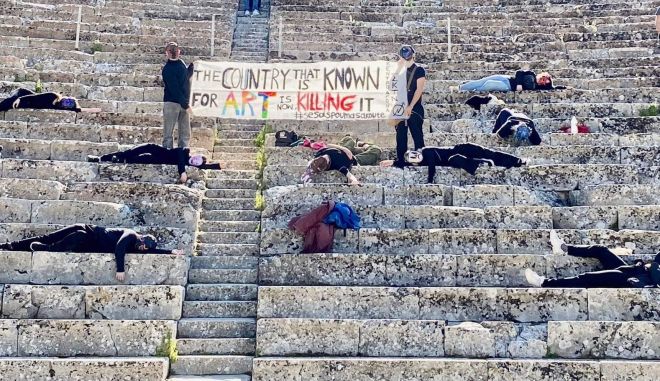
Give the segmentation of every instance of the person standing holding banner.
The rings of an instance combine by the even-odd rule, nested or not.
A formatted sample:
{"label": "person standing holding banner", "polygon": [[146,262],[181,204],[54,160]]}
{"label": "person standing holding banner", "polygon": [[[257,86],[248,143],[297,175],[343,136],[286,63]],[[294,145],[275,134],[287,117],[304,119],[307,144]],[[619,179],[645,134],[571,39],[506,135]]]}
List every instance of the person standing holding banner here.
{"label": "person standing holding banner", "polygon": [[404,155],[408,148],[408,129],[414,141],[414,149],[419,150],[425,146],[423,134],[424,110],[422,98],[426,82],[426,76],[425,69],[415,63],[415,51],[411,45],[405,45],[400,48],[397,74],[404,66],[406,69],[406,86],[408,106],[404,109],[404,116],[406,119],[401,121],[396,124],[396,148],[397,158],[393,165],[402,169],[405,165]]}

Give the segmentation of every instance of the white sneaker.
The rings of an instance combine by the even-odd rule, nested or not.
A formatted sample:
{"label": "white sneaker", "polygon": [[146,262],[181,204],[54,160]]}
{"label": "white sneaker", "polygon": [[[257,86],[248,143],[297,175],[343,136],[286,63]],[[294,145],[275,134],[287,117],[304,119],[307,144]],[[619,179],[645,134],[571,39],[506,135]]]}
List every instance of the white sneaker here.
{"label": "white sneaker", "polygon": [[564,243],[558,236],[557,232],[555,230],[551,230],[550,235],[550,243],[552,247],[552,250],[553,254],[557,255],[561,255],[565,254],[564,250],[562,250],[562,246]]}
{"label": "white sneaker", "polygon": [[260,15],[260,12],[259,11],[255,9],[252,13],[252,16],[256,16]]}
{"label": "white sneaker", "polygon": [[542,276],[541,276],[531,269],[527,268],[524,273],[527,281],[531,286],[540,288],[545,280],[546,278]]}
{"label": "white sneaker", "polygon": [[249,10],[245,10],[244,16],[250,16],[251,15]]}

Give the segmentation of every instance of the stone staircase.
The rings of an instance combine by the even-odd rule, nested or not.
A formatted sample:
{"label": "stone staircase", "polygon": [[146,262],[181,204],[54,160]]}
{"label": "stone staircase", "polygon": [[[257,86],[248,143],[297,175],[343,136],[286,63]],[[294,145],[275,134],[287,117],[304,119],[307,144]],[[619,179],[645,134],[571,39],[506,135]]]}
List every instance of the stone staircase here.
{"label": "stone staircase", "polygon": [[270,8],[270,0],[261,0],[260,16],[245,16],[245,6],[243,1],[240,2],[239,9],[237,13],[236,27],[234,33],[230,58],[235,61],[244,62],[266,62],[268,55]]}

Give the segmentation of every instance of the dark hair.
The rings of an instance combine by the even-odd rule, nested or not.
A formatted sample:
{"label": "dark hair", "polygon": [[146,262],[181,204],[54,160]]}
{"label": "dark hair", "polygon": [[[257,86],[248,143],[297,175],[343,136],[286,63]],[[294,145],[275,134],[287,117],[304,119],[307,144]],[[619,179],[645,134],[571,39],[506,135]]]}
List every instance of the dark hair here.
{"label": "dark hair", "polygon": [[156,239],[153,235],[147,234],[148,235],[143,235],[141,241],[138,245],[143,244],[146,246],[147,250],[151,249],[155,249],[157,247],[157,243]]}
{"label": "dark hair", "polygon": [[327,170],[330,164],[328,158],[324,156],[320,156],[312,160],[309,166],[310,168],[313,173],[319,173],[324,171]]}
{"label": "dark hair", "polygon": [[169,42],[166,46],[165,51],[169,53],[172,59],[178,59],[180,54],[180,50],[178,44],[175,42]]}

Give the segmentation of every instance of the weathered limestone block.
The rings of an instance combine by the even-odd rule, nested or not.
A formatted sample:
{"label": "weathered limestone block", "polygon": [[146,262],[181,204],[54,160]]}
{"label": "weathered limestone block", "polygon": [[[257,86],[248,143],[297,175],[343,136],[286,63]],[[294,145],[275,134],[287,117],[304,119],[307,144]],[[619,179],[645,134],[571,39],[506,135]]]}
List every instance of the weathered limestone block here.
{"label": "weathered limestone block", "polygon": [[433,229],[429,231],[429,253],[454,254],[492,254],[496,252],[496,236],[495,231],[483,229]]}
{"label": "weathered limestone block", "polygon": [[506,304],[502,302],[506,299],[506,290],[490,288],[423,288],[418,290],[420,303],[420,318],[434,320],[464,321],[503,320],[506,313]]}
{"label": "weathered limestone block", "polygon": [[634,146],[655,146],[660,145],[660,134],[656,133],[640,133],[638,134],[631,134],[621,135],[619,138],[619,145],[623,147]]}
{"label": "weathered limestone block", "polygon": [[357,206],[356,213],[360,216],[363,228],[388,229],[403,229],[407,227],[408,219],[410,215],[422,210],[426,210],[425,207],[409,207],[398,205],[384,205],[382,206]]}
{"label": "weathered limestone block", "polygon": [[[262,255],[276,254],[297,253],[301,252],[303,248],[304,237],[291,230],[285,229],[274,229],[263,233],[261,236],[260,250]],[[343,253],[358,253],[358,231],[351,230],[347,230],[345,237],[342,231],[336,231],[332,248],[332,252]]]}
{"label": "weathered limestone block", "polygon": [[52,160],[75,161],[86,161],[87,155],[94,155],[98,156],[118,151],[119,147],[118,143],[95,143],[82,141],[66,140],[55,140],[51,142],[51,153],[50,157]]}
{"label": "weathered limestone block", "polygon": [[595,206],[606,205],[654,205],[660,203],[660,195],[657,191],[657,185],[601,185],[594,187],[584,188],[579,191],[571,192],[571,198],[573,201],[574,205],[591,205]]}
{"label": "weathered limestone block", "polygon": [[509,289],[507,292],[507,300],[509,305],[508,318],[521,322],[542,322],[552,320],[586,320],[588,316],[587,290],[581,289]]}
{"label": "weathered limestone block", "polygon": [[17,345],[18,331],[16,325],[16,320],[2,319],[0,321],[0,356],[7,357],[16,356],[18,352]]}
{"label": "weathered limestone block", "polygon": [[64,186],[61,182],[44,180],[22,179],[0,178],[0,197],[19,198],[27,200],[58,200],[64,190]]}
{"label": "weathered limestone block", "polygon": [[108,321],[93,320],[20,320],[17,322],[18,334],[18,348],[19,356],[65,357],[82,356],[154,356],[157,348],[161,345],[168,332],[174,336],[176,332],[176,321],[155,320],[149,321],[112,320]]}
{"label": "weathered limestone block", "polygon": [[631,164],[641,166],[655,166],[660,165],[660,151],[657,146],[653,147],[621,147],[621,164]]}
{"label": "weathered limestone block", "polygon": [[574,175],[578,180],[579,189],[582,189],[599,185],[616,184],[636,184],[640,182],[639,167],[634,165],[594,165],[586,164],[577,166],[574,170]]}
{"label": "weathered limestone block", "polygon": [[385,275],[387,282],[380,285],[403,286],[434,286],[439,287],[454,286],[456,283],[456,256],[431,254],[433,255],[386,255],[387,260],[386,265],[386,271]]}
{"label": "weathered limestone block", "polygon": [[660,356],[660,324],[653,322],[606,322],[589,321],[585,322],[548,322],[548,351],[563,358],[607,358],[641,360],[657,360]]}
{"label": "weathered limestone block", "polygon": [[29,280],[31,275],[32,259],[32,254],[28,252],[0,251],[0,263],[3,263],[0,267],[0,284],[11,283],[27,283]]}
{"label": "weathered limestone block", "polygon": [[359,245],[361,253],[398,253],[403,252],[407,254],[421,254],[428,253],[428,230],[421,230],[405,229],[401,230],[389,229],[385,230],[367,229],[361,229],[359,233]]}
{"label": "weathered limestone block", "polygon": [[546,276],[550,278],[565,277],[572,277],[584,272],[595,271],[602,269],[602,265],[597,259],[591,258],[581,258],[564,255],[546,255],[545,259],[547,263]]}
{"label": "weathered limestone block", "polygon": [[618,228],[623,229],[650,230],[660,230],[660,207],[655,205],[651,205],[647,206],[620,206],[617,208],[618,214]]}
{"label": "weathered limestone block", "polygon": [[601,361],[601,381],[655,381],[660,373],[660,363],[656,362],[640,361]]}
{"label": "weathered limestone block", "polygon": [[[179,176],[176,166],[170,165],[151,165],[129,164],[99,164],[99,179],[107,181],[145,182],[163,184],[173,184],[178,180]],[[193,181],[201,181],[205,179],[204,173],[199,169],[187,166],[186,173],[189,179]]]}
{"label": "weathered limestone block", "polygon": [[284,356],[307,355],[340,356],[357,356],[360,342],[360,333],[361,323],[357,320],[331,320],[321,319],[317,320],[305,319],[259,319],[257,326],[257,356]]}
{"label": "weathered limestone block", "polygon": [[32,202],[29,200],[6,198],[0,198],[0,223],[30,223],[30,211]]}
{"label": "weathered limestone block", "polygon": [[[37,252],[24,256],[28,261],[31,257],[31,273],[27,274],[30,283],[37,284],[68,284],[91,285],[102,285],[119,284],[115,278],[116,267],[114,254],[66,253]],[[128,254],[125,258],[126,279],[120,284],[135,285],[161,284],[168,285],[183,285],[187,284],[188,260],[185,256],[154,254]],[[5,283],[28,283],[15,281]]]}
{"label": "weathered limestone block", "polygon": [[543,191],[536,191],[521,187],[515,187],[513,192],[514,204],[517,206],[547,206],[558,207],[567,205],[569,201],[568,196],[565,192]]}
{"label": "weathered limestone block", "polygon": [[138,220],[128,206],[120,204],[103,202],[69,201],[34,201],[32,205],[31,222],[35,223],[52,224],[59,224],[66,225],[79,223],[92,224],[103,226],[127,226],[139,224]]}
{"label": "weathered limestone block", "polygon": [[35,160],[48,160],[51,156],[51,141],[18,139],[0,139],[0,144],[3,148],[2,154],[2,158],[26,159]]}
{"label": "weathered limestone block", "polygon": [[600,381],[600,367],[598,362],[585,362],[546,360],[536,360],[494,360],[489,362],[488,377],[488,381],[510,381],[527,380],[550,381],[564,379],[587,381]]}
{"label": "weathered limestone block", "polygon": [[493,333],[487,328],[478,323],[468,322],[455,325],[451,325],[446,327],[445,347],[446,355],[452,357],[487,358],[492,357],[496,357],[495,344],[495,338]]}
{"label": "weathered limestone block", "polygon": [[152,358],[137,357],[135,358],[123,358],[119,359],[111,358],[105,359],[101,358],[85,359],[37,359],[36,362],[44,362],[49,361],[48,369],[43,372],[45,379],[56,381],[63,381],[77,378],[84,379],[102,381],[110,381],[117,378],[129,381],[159,381],[166,377],[168,369],[169,363],[166,358]]}
{"label": "weathered limestone block", "polygon": [[560,146],[531,146],[529,147],[518,147],[515,151],[516,156],[521,157],[530,158],[529,164],[536,165],[569,164],[620,164],[619,151],[618,147]]}
{"label": "weathered limestone block", "polygon": [[576,207],[552,208],[552,217],[554,228],[561,229],[614,229],[618,228],[618,217],[617,208],[604,206],[600,207],[580,206]]}
{"label": "weathered limestone block", "polygon": [[35,160],[22,160],[2,159],[2,176],[20,179],[36,179],[57,181],[65,183],[80,182],[90,182],[98,179],[98,171],[96,167],[93,163],[74,162]]}
{"label": "weathered limestone block", "polygon": [[502,185],[473,185],[462,187],[452,187],[452,191],[453,201],[452,205],[457,206],[477,208],[483,208],[487,206],[514,206],[514,194],[512,186]]}
{"label": "weathered limestone block", "polygon": [[359,355],[373,357],[387,356],[406,357],[439,357],[444,356],[444,344],[443,346],[445,321],[419,320],[368,320],[361,322],[359,334]]}
{"label": "weathered limestone block", "polygon": [[552,220],[552,208],[548,206],[494,206],[484,208],[485,221],[484,228],[489,229],[550,229],[553,227]]}
{"label": "weathered limestone block", "polygon": [[608,247],[625,247],[633,250],[633,254],[657,254],[660,243],[660,232],[655,231],[633,230],[622,230],[618,231],[608,230],[600,230],[595,229],[583,231],[583,243],[590,245],[604,245]]}
{"label": "weathered limestone block", "polygon": [[[455,207],[447,206],[412,206],[405,209],[405,227],[411,229],[440,229],[485,228],[484,214],[484,210],[473,208]],[[382,218],[391,218],[389,215]]]}
{"label": "weathered limestone block", "polygon": [[[463,170],[446,167],[436,167],[436,174],[433,183],[448,186],[457,185],[461,183],[463,174]],[[426,184],[428,179],[428,167],[407,167],[402,171],[397,169],[399,173],[403,172],[403,176],[404,184]],[[394,170],[397,168],[392,168],[390,169]]]}
{"label": "weathered limestone block", "polygon": [[81,287],[55,286],[8,285],[5,285],[3,290],[2,307],[2,318],[27,319],[32,319],[36,318],[45,319],[81,319],[85,318],[85,289]]}
{"label": "weathered limestone block", "polygon": [[444,185],[422,184],[417,184],[413,185],[403,185],[387,187],[387,191],[384,194],[384,204],[389,205],[446,205],[449,199],[448,189]]}
{"label": "weathered limestone block", "polygon": [[143,183],[76,183],[69,186],[66,193],[62,197],[69,200],[111,202],[128,204],[137,203],[148,203],[168,205],[173,210],[177,210],[181,207],[191,206],[198,209],[201,205],[201,192],[187,187],[176,185],[155,184]]}
{"label": "weathered limestone block", "polygon": [[507,355],[504,357],[519,358],[542,358],[546,356],[548,352],[547,347],[547,325],[543,324],[533,325],[523,324],[520,332],[517,337],[512,340],[508,345],[506,349]]}
{"label": "weathered limestone block", "polygon": [[544,274],[546,270],[546,261],[543,256],[535,255],[514,255],[497,254],[493,255],[465,255],[456,257],[457,263],[457,277],[456,281],[458,286],[504,287],[518,287],[522,286],[527,287],[528,283],[524,276],[524,269],[531,268],[540,274]]}
{"label": "weathered limestone block", "polygon": [[267,204],[319,204],[326,200],[333,200],[346,203],[350,205],[381,205],[383,198],[383,190],[382,186],[371,184],[365,184],[361,187],[354,187],[347,185],[305,185],[277,187],[271,188],[266,191],[265,196]]}
{"label": "weathered limestone block", "polygon": [[578,188],[578,178],[576,174],[577,165],[536,165],[534,166],[527,166],[516,169],[510,169],[508,175],[512,179],[516,179],[516,185],[536,190],[551,191],[566,191]]}
{"label": "weathered limestone block", "polygon": [[589,309],[589,320],[616,321],[641,320],[656,321],[660,321],[660,292],[656,289],[588,289]]}
{"label": "weathered limestone block", "polygon": [[[507,230],[501,229],[496,231],[497,237],[497,253],[504,254],[544,254],[550,252],[549,238],[550,234],[550,230],[533,229],[523,230]],[[576,243],[580,242],[580,237],[579,232],[571,230],[561,230],[557,232],[560,238],[569,243]]]}
{"label": "weathered limestone block", "polygon": [[293,318],[359,319],[419,319],[420,301],[416,289],[408,288],[366,287],[264,287],[260,290],[258,310],[258,318],[276,318],[280,317]]}

